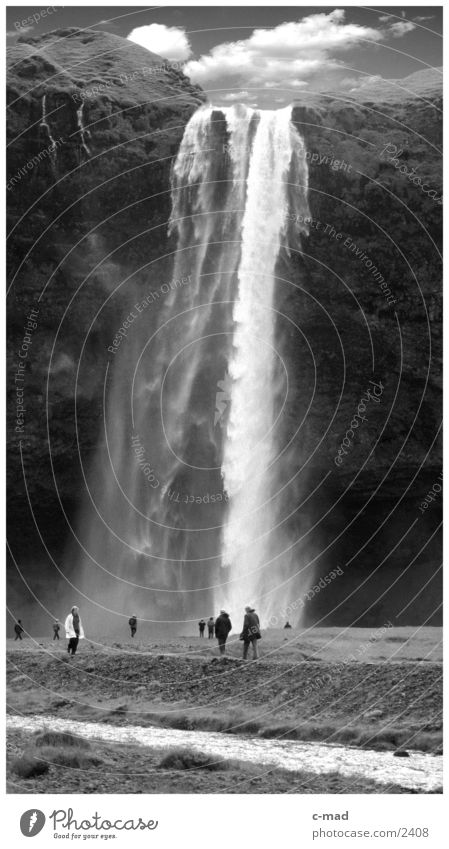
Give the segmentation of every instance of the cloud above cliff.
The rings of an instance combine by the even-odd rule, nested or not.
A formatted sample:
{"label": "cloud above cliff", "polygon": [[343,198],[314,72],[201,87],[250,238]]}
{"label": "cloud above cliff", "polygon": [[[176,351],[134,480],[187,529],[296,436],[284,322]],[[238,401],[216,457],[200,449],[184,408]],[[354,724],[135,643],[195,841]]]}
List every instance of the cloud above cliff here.
{"label": "cloud above cliff", "polygon": [[247,39],[219,44],[212,48],[209,53],[188,61],[184,69],[193,81],[207,89],[238,87],[265,89],[277,86],[290,88],[304,86],[315,77],[323,74],[327,76],[344,64],[338,55],[357,47],[368,47],[390,36],[399,37],[415,27],[405,21],[394,22],[383,28],[376,28],[345,22],[345,9],[336,9],[329,13],[322,12],[310,15],[298,21],[285,22],[271,29],[255,29]]}
{"label": "cloud above cliff", "polygon": [[392,24],[389,29],[389,34],[396,38],[401,37],[407,33],[412,31],[416,28],[415,24],[409,21],[399,21]]}
{"label": "cloud above cliff", "polygon": [[191,56],[192,50],[188,37],[184,28],[171,27],[157,23],[139,27],[132,30],[127,37],[131,41],[155,53],[168,60],[175,61],[182,61],[187,59]]}

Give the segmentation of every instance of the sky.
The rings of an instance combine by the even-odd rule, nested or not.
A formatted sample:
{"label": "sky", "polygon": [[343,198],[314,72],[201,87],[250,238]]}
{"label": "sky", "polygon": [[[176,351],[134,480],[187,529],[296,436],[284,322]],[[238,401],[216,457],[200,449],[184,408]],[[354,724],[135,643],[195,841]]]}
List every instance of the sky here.
{"label": "sky", "polygon": [[379,77],[399,79],[417,71],[441,66],[442,7],[346,7],[342,6],[232,7],[118,7],[47,7],[54,12],[41,18],[42,7],[21,7],[7,8],[8,39],[11,44],[19,35],[35,37],[49,31],[69,27],[98,29],[125,37],[173,62],[181,63],[186,74],[208,92],[211,100],[222,103],[240,101],[268,107],[281,106],[300,96],[301,91],[354,90]]}

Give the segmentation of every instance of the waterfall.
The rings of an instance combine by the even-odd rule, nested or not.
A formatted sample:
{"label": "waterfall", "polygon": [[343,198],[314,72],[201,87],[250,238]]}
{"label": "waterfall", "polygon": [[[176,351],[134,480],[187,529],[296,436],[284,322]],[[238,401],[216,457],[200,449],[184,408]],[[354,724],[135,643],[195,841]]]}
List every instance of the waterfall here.
{"label": "waterfall", "polygon": [[281,586],[292,573],[288,535],[282,526],[281,491],[290,470],[281,449],[280,423],[286,383],[276,336],[276,264],[285,259],[307,225],[292,226],[292,218],[302,222],[308,217],[305,145],[291,122],[291,110],[259,111],[238,105],[227,108],[201,107],[188,122],[172,171],[172,209],[168,232],[176,242],[171,280],[155,272],[145,287],[131,290],[128,312],[132,326],[111,350],[104,437],[98,448],[89,501],[81,524],[89,529],[82,537],[81,574],[92,592],[101,588],[102,603],[123,614],[124,606],[139,617],[162,622],[181,622],[216,613],[223,605],[238,619],[246,603],[256,604],[264,619],[285,608],[291,590]]}
{"label": "waterfall", "polygon": [[83,117],[84,101],[82,101],[79,107],[76,111],[77,121],[77,125],[80,138],[80,148],[83,152],[89,159],[90,155],[90,151],[88,147],[86,142],[86,138],[90,135],[89,131],[84,127]]}
{"label": "waterfall", "polygon": [[[245,209],[242,224],[241,253],[238,271],[238,292],[234,312],[235,330],[229,372],[231,380],[230,413],[222,466],[224,484],[230,499],[229,512],[223,534],[223,564],[229,571],[228,607],[233,608],[246,597],[247,601],[261,600],[266,615],[279,608],[277,600],[268,598],[276,588],[280,573],[273,563],[279,554],[271,538],[270,529],[276,528],[276,487],[284,483],[276,468],[276,438],[274,404],[277,390],[275,381],[276,353],[275,324],[275,268],[280,249],[280,239],[285,238],[289,209],[286,181],[294,152],[299,159],[305,152],[302,140],[291,126],[289,109],[260,112],[249,163]],[[296,188],[300,193],[305,191],[305,185]]]}
{"label": "waterfall", "polygon": [[46,95],[43,95],[42,100],[42,117],[40,126],[45,132],[48,144],[50,158],[53,165],[55,165],[57,157],[57,144],[54,139],[52,135],[50,126],[47,119],[47,114]]}

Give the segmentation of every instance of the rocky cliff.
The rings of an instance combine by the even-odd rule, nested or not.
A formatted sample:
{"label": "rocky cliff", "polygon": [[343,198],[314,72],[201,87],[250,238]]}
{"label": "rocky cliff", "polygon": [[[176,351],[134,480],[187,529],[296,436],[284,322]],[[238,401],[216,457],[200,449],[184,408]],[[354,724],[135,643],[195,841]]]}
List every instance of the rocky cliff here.
{"label": "rocky cliff", "polygon": [[[130,285],[150,288],[154,279],[163,280],[171,264],[159,259],[156,269],[151,262],[167,253],[167,223],[170,212],[169,171],[188,119],[205,97],[176,66],[124,39],[100,32],[54,31],[39,39],[19,39],[9,56],[8,101],[9,154],[8,159],[9,247],[9,400],[10,450],[9,473],[9,530],[12,554],[32,577],[34,591],[56,584],[57,570],[69,533],[68,524],[76,516],[83,484],[78,449],[88,465],[97,440],[103,393],[101,359],[123,317],[121,303]],[[37,310],[35,326],[28,329],[30,309]],[[75,424],[75,403],[81,436],[78,448]],[[122,283],[122,289],[108,302],[108,295]],[[82,353],[84,366],[76,379]]]}
{"label": "rocky cliff", "polygon": [[[412,602],[397,624],[437,621],[439,548],[434,533],[439,521],[439,503],[418,508],[442,471],[437,438],[441,371],[440,242],[440,93],[436,80],[419,77],[389,92],[367,89],[350,96],[311,96],[295,106],[293,119],[306,141],[310,170],[310,234],[284,267],[285,278],[301,285],[280,287],[279,307],[297,323],[314,352],[280,329],[284,354],[294,379],[286,426],[287,436],[312,402],[297,448],[308,456],[307,488],[328,476],[306,508],[295,512],[291,520],[293,532],[309,532],[310,552],[318,551],[317,578],[335,564],[352,561],[331,599],[317,593],[307,611],[310,621],[380,623],[398,613],[398,596]],[[19,38],[9,57],[8,109],[9,297],[9,528],[13,606],[25,596],[19,568],[33,593],[52,610],[64,553],[85,487],[84,475],[92,460],[101,421],[107,348],[122,321],[129,291],[149,291],[170,278],[174,245],[167,235],[170,169],[187,121],[206,96],[174,66],[126,40],[99,32],[63,30],[35,39]],[[367,420],[337,464],[334,459],[370,380],[383,385],[381,403],[373,402]],[[314,537],[312,525],[335,504]],[[291,497],[301,502],[302,477]],[[397,590],[386,591],[394,580]]]}
{"label": "rocky cliff", "polygon": [[[355,611],[364,625],[392,619],[398,624],[439,620],[441,557],[438,527],[441,520],[441,449],[439,441],[442,352],[441,326],[441,76],[425,71],[400,81],[366,86],[352,97],[332,95],[305,99],[294,110],[294,121],[306,140],[309,162],[311,220],[303,254],[292,259],[302,290],[285,292],[284,311],[296,320],[313,348],[313,361],[305,348],[286,346],[287,355],[302,386],[308,383],[310,391],[293,394],[311,403],[304,440],[307,456],[314,452],[308,488],[332,470],[307,514],[306,527],[311,524],[309,517],[325,516],[320,526],[322,556],[318,570],[324,576],[335,563],[345,564],[346,579],[333,587],[332,599],[317,595],[310,606],[310,620],[327,619],[332,604],[331,622],[353,621]],[[382,396],[368,403],[364,421],[353,418],[368,388]],[[383,384],[375,391],[369,381]]]}

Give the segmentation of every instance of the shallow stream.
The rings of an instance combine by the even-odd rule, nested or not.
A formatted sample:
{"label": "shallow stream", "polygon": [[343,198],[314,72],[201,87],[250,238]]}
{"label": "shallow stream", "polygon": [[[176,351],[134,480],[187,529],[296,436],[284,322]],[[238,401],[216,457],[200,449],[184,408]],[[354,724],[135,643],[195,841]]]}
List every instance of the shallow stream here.
{"label": "shallow stream", "polygon": [[379,752],[326,744],[230,735],[212,732],[188,731],[155,727],[119,726],[55,718],[48,716],[29,717],[7,716],[7,728],[33,732],[45,729],[56,731],[69,731],[79,736],[117,743],[128,743],[152,748],[187,747],[209,754],[214,754],[220,757],[276,766],[287,770],[320,773],[338,772],[345,776],[362,776],[383,785],[394,784],[410,789],[425,791],[435,791],[442,787],[442,757],[411,751],[408,758],[396,758],[392,752]]}

